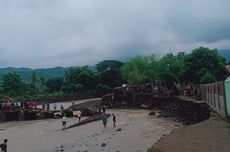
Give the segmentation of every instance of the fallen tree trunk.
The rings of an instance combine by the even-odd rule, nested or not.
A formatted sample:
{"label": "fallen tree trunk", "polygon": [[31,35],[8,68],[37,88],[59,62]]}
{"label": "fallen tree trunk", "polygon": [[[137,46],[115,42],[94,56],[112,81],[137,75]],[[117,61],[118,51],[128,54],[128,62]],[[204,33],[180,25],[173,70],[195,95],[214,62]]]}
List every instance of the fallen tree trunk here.
{"label": "fallen tree trunk", "polygon": [[[94,115],[87,118],[79,122],[74,124],[67,127],[65,128],[68,129],[82,125],[92,122],[96,121],[101,120],[104,115],[102,115],[96,114],[98,115]],[[111,114],[105,114],[105,115],[107,118],[111,116]]]}

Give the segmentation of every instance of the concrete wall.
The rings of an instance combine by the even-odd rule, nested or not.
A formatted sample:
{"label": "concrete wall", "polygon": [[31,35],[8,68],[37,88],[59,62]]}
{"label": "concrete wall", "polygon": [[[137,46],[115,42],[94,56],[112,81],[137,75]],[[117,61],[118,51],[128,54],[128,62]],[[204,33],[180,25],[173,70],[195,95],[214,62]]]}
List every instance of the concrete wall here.
{"label": "concrete wall", "polygon": [[225,91],[224,86],[224,82],[218,82],[216,83],[201,85],[202,99],[203,101],[207,102],[207,103],[210,107],[224,118],[226,118],[227,117],[226,108]]}
{"label": "concrete wall", "polygon": [[227,79],[225,82],[225,90],[226,102],[226,106],[227,116],[230,117],[230,79]]}

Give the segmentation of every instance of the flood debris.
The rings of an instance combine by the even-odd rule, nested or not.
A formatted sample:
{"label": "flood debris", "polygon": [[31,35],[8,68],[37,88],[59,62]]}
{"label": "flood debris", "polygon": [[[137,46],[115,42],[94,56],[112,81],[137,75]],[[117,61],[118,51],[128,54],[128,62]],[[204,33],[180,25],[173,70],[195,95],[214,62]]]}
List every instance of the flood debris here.
{"label": "flood debris", "polygon": [[117,129],[115,130],[117,131],[121,131],[123,129],[119,128]]}
{"label": "flood debris", "polygon": [[158,117],[170,117],[174,118],[177,122],[181,122],[184,124],[192,124],[197,123],[209,118],[210,116],[210,110],[208,105],[204,103],[196,103],[178,100],[179,99],[175,99],[173,100],[167,101],[157,106],[152,105],[158,110],[152,111],[148,114]]}
{"label": "flood debris", "polygon": [[151,83],[143,85],[137,86],[132,85],[128,86],[129,85],[123,85],[119,87],[114,88],[112,93],[105,95],[102,99],[102,104],[112,108],[133,108],[133,107],[153,110],[148,114],[157,117],[173,117],[176,121],[181,122],[185,124],[191,124],[195,123],[200,122],[210,117],[210,112],[209,107],[206,103],[191,99],[192,100],[188,100],[185,96],[185,98],[178,97],[173,88],[169,89],[168,87],[151,84]]}
{"label": "flood debris", "polygon": [[102,147],[106,147],[106,143],[102,143],[101,146]]}
{"label": "flood debris", "polygon": [[105,114],[101,115],[99,114],[95,114],[97,115],[93,115],[81,121],[67,127],[65,128],[68,129],[82,125],[92,122],[96,121],[101,120],[103,116],[108,118],[108,117],[112,116],[109,114]]}

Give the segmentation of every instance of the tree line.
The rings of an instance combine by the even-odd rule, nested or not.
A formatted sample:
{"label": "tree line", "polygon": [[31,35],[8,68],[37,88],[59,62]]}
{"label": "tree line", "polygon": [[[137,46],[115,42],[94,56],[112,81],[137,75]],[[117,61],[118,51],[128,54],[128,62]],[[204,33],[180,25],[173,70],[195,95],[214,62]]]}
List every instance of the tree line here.
{"label": "tree line", "polygon": [[89,98],[90,97],[100,97],[109,92],[115,87],[120,86],[125,83],[133,85],[138,85],[148,83],[156,83],[160,85],[164,85],[171,86],[175,83],[191,83],[198,84],[211,83],[217,81],[222,81],[229,75],[225,67],[227,63],[226,59],[218,54],[217,48],[212,50],[208,48],[202,47],[195,49],[190,53],[180,52],[175,55],[171,53],[161,56],[161,57],[153,55],[147,56],[138,56],[131,58],[124,62],[113,60],[105,60],[96,64],[96,68],[95,70],[86,66],[69,68],[65,73],[64,77],[53,78],[45,80],[43,77],[37,75],[34,71],[31,78],[31,82],[27,82],[23,81],[18,73],[12,72],[5,74],[2,78],[2,84],[0,88],[0,93],[4,94],[19,100],[26,100],[30,99],[37,100],[41,100],[45,98],[64,97]]}

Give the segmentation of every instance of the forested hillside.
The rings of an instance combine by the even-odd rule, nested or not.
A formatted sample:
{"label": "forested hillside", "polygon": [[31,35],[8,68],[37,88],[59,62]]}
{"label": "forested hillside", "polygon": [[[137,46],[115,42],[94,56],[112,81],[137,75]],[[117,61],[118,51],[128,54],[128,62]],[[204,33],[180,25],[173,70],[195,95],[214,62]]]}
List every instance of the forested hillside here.
{"label": "forested hillside", "polygon": [[69,68],[57,67],[53,68],[37,69],[33,69],[35,70],[28,68],[18,68],[10,67],[8,68],[0,68],[0,78],[1,80],[2,76],[6,74],[11,72],[15,72],[19,74],[22,80],[29,82],[31,82],[31,80],[33,72],[35,72],[37,76],[42,77],[47,80],[47,79],[54,78],[63,77],[65,73],[65,71]]}
{"label": "forested hillside", "polygon": [[230,50],[221,50],[220,49],[219,54],[224,57],[227,61],[230,61]]}
{"label": "forested hillside", "polygon": [[177,54],[168,53],[160,57],[154,55],[146,56],[137,56],[130,59],[125,62],[122,62],[114,60],[106,60],[99,62],[94,66],[85,66],[64,68],[60,67],[44,69],[37,69],[33,70],[28,68],[8,68],[0,69],[1,78],[0,93],[5,94],[16,99],[22,100],[31,99],[36,99],[40,100],[45,99],[51,99],[55,97],[74,97],[79,98],[100,97],[109,92],[115,87],[120,86],[125,83],[132,85],[140,85],[148,83],[155,83],[166,86],[170,88],[176,83],[184,84],[188,83],[199,84],[205,84],[225,80],[229,74],[226,70],[225,66],[227,65],[226,58],[229,53],[226,51],[224,56],[216,49],[212,49],[201,47],[196,49],[195,49],[190,53],[181,52]]}
{"label": "forested hillside", "polygon": [[[59,67],[51,68],[37,69],[23,68],[25,67],[19,68],[9,67],[7,68],[0,68],[0,81],[2,77],[2,76],[6,74],[11,72],[15,72],[20,75],[21,79],[28,82],[31,82],[31,80],[33,72],[35,72],[37,76],[42,77],[47,80],[53,78],[57,78],[64,77],[65,72],[70,68]],[[230,50],[219,50],[218,53],[222,56],[228,61],[230,61]],[[94,71],[95,71],[95,66],[90,66],[88,67]]]}

